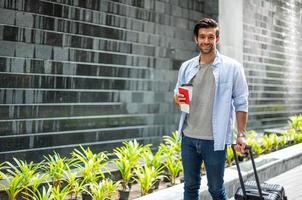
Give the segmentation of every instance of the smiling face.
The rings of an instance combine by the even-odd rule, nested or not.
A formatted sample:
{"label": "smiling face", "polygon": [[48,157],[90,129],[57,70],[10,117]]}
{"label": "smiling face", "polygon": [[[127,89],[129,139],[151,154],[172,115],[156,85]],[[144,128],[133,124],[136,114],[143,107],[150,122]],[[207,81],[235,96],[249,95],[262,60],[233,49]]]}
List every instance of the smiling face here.
{"label": "smiling face", "polygon": [[195,41],[199,49],[202,54],[212,54],[216,52],[216,46],[219,42],[219,37],[216,36],[216,34],[217,28],[199,28],[197,37],[196,35],[195,37]]}

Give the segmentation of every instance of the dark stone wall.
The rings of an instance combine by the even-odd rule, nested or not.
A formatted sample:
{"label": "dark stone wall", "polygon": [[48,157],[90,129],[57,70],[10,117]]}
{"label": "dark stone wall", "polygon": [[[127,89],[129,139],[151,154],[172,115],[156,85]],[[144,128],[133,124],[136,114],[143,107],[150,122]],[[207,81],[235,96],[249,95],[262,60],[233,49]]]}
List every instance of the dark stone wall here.
{"label": "dark stone wall", "polygon": [[156,146],[161,141],[162,135],[169,134],[177,128],[178,112],[172,102],[172,92],[180,63],[196,54],[192,37],[192,30],[195,22],[203,16],[218,17],[218,1],[194,0],[34,0],[0,0],[0,161],[9,160],[14,156],[21,159],[32,160],[40,160],[43,155],[56,151],[61,154],[66,155],[79,144],[92,147],[96,151],[105,150],[110,152],[113,147],[120,145],[123,140],[136,139],[143,143],[152,143]]}
{"label": "dark stone wall", "polygon": [[243,0],[243,60],[250,91],[249,122],[250,129],[261,129],[275,127],[281,127],[287,125],[288,117],[302,113],[302,11],[301,13],[302,3],[300,0],[293,0],[289,1],[283,0]]}

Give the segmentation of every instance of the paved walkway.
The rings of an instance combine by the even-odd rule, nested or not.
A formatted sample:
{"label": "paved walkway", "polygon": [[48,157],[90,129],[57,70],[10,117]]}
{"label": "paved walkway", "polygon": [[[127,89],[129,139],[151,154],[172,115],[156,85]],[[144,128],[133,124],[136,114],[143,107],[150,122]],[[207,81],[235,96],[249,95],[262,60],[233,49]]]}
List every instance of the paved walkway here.
{"label": "paved walkway", "polygon": [[288,199],[289,200],[301,200],[302,198],[302,165],[299,166],[294,168],[284,173],[279,175],[276,177],[272,178],[265,182],[271,183],[275,183],[284,186],[286,195],[287,195]]}

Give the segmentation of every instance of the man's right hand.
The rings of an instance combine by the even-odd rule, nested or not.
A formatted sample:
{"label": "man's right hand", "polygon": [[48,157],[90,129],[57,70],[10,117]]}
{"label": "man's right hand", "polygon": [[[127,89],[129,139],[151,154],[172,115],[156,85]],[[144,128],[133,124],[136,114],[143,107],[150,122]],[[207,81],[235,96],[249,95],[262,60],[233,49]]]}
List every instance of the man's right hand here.
{"label": "man's right hand", "polygon": [[174,102],[178,105],[184,102],[185,102],[186,99],[184,95],[182,94],[177,93],[174,97]]}

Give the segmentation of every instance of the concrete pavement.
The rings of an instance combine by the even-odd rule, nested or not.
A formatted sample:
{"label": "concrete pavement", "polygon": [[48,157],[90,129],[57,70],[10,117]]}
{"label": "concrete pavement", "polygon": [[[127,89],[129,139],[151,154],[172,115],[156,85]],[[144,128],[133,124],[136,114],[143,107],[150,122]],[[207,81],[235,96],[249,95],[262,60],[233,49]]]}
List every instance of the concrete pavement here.
{"label": "concrete pavement", "polygon": [[288,200],[302,200],[302,165],[300,165],[288,171],[266,181],[268,183],[280,184],[280,185],[284,186],[286,195],[288,198]]}

